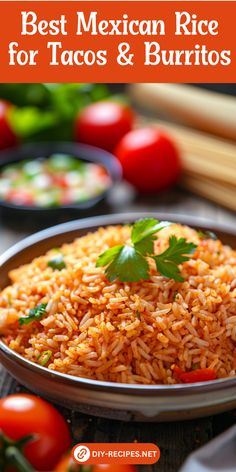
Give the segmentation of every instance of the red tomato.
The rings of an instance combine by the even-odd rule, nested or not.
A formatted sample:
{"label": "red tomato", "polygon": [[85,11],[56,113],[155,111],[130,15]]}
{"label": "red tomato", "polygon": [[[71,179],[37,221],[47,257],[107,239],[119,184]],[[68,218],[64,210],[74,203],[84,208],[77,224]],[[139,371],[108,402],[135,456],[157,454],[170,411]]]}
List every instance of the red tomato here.
{"label": "red tomato", "polygon": [[81,468],[81,466],[74,461],[71,454],[71,450],[70,452],[63,456],[56,466],[54,470],[54,472],[79,472]]}
{"label": "red tomato", "polygon": [[115,154],[119,159],[123,169],[124,178],[132,184],[141,192],[155,192],[167,188],[176,182],[180,174],[181,168],[181,164],[179,154],[174,144],[167,134],[156,128],[143,128],[131,131],[122,138],[115,150]]}
{"label": "red tomato", "polygon": [[131,109],[127,105],[112,101],[100,101],[87,106],[81,111],[77,117],[75,125],[75,136],[76,140],[85,143],[99,147],[107,150],[112,151],[123,136],[132,129],[134,120],[134,115]]}
{"label": "red tomato", "polygon": [[[86,470],[90,470],[91,468],[91,472],[137,472],[137,470],[134,466],[130,465],[116,464],[111,464],[107,465],[97,464],[98,465],[90,466],[86,466]],[[72,456],[71,458],[71,453],[69,453],[63,457],[62,458],[59,462],[54,470],[54,472],[78,472],[81,470],[81,466],[73,461]]]}
{"label": "red tomato", "polygon": [[37,471],[48,471],[53,469],[59,459],[69,448],[71,444],[71,438],[67,424],[59,412],[51,405],[42,399],[30,394],[14,394],[0,400],[0,430],[7,436],[13,440],[17,440],[27,435],[32,434],[36,434],[36,439],[26,445],[23,450],[25,456],[30,463],[35,467]]}
{"label": "red tomato", "polygon": [[136,472],[137,470],[134,466],[130,465],[118,464],[114,464],[104,465],[98,464],[93,467],[92,472]]}
{"label": "red tomato", "polygon": [[0,100],[0,149],[3,149],[14,146],[17,144],[17,138],[13,130],[12,130],[8,120],[8,114],[13,105],[3,100]]}

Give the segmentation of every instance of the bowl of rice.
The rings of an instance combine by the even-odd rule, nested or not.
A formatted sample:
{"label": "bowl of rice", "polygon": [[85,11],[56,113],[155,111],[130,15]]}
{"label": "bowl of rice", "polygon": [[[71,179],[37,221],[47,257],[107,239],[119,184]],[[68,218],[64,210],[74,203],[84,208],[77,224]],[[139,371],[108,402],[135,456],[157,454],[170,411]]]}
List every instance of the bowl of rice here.
{"label": "bowl of rice", "polygon": [[[133,213],[95,217],[66,223],[44,230],[25,239],[4,253],[0,258],[1,275],[0,286],[0,360],[7,370],[21,383],[31,390],[60,404],[94,415],[125,420],[152,421],[169,421],[213,414],[236,407],[236,252],[233,248],[236,232],[235,228],[215,225],[200,219],[166,214]],[[104,251],[129,241],[133,221],[151,217],[160,220],[170,220],[171,224],[159,231],[154,247],[157,253],[165,248],[171,235],[193,243],[197,249],[181,265],[181,281],[162,275],[152,266],[149,279],[132,282],[108,281],[104,267],[97,267],[97,260]],[[198,372],[206,374],[214,373],[213,377],[198,377]],[[207,231],[214,231],[217,237]]]}

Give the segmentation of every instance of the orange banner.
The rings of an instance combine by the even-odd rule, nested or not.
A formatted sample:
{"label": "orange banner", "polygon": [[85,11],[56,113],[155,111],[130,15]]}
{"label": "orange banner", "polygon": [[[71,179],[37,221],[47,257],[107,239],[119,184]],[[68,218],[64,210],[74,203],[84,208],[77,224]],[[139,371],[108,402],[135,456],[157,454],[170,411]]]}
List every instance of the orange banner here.
{"label": "orange banner", "polygon": [[150,443],[85,443],[77,445],[73,447],[72,456],[75,461],[80,464],[152,464],[156,463],[160,457],[160,451],[157,445]]}
{"label": "orange banner", "polygon": [[187,2],[130,1],[124,2],[115,1],[107,2],[102,1],[74,2],[67,1],[49,2],[4,2],[0,1],[0,20],[1,32],[0,55],[0,82],[160,82],[236,82],[235,26],[236,10],[236,2],[225,1],[217,2]]}

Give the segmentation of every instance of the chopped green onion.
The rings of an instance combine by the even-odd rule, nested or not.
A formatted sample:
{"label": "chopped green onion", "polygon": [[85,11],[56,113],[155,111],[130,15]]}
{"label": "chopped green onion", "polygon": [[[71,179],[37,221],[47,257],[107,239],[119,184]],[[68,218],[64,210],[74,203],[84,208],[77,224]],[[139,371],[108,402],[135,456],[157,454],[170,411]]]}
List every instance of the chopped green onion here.
{"label": "chopped green onion", "polygon": [[50,359],[52,355],[53,354],[51,350],[46,350],[48,351],[45,351],[41,354],[40,354],[38,358],[38,362],[41,366],[45,366],[48,362]]}
{"label": "chopped green onion", "polygon": [[66,266],[64,259],[64,258],[63,254],[58,254],[48,261],[47,265],[53,269],[54,270],[59,270],[59,271],[65,268]]}
{"label": "chopped green onion", "polygon": [[33,160],[31,161],[25,161],[22,167],[22,170],[24,174],[27,178],[32,178],[37,175],[42,171],[42,163],[38,160]]}
{"label": "chopped green onion", "polygon": [[48,162],[51,168],[56,171],[70,171],[78,169],[82,163],[81,161],[69,155],[63,154],[53,154],[48,160]]}
{"label": "chopped green onion", "polygon": [[29,310],[29,314],[27,316],[21,317],[20,316],[19,321],[20,325],[26,325],[32,322],[33,321],[38,321],[46,314],[46,310],[47,304],[39,304],[34,308]]}

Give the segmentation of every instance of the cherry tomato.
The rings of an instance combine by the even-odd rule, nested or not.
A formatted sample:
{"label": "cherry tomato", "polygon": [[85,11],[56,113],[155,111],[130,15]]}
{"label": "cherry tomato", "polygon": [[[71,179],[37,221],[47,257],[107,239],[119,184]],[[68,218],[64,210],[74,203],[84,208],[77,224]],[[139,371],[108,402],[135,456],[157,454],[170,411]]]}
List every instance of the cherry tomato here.
{"label": "cherry tomato", "polygon": [[115,154],[119,159],[123,169],[124,178],[132,184],[141,192],[155,192],[167,188],[176,182],[180,174],[181,168],[181,164],[179,154],[174,144],[169,136],[159,129],[150,127],[131,131],[122,138],[115,150]]}
{"label": "cherry tomato", "polygon": [[35,434],[35,438],[24,447],[23,451],[26,458],[34,467],[38,471],[47,471],[52,470],[61,456],[69,449],[71,442],[71,438],[67,424],[59,412],[51,405],[42,399],[30,394],[14,394],[0,400],[0,430],[8,437],[13,440],[17,440],[30,434]]}
{"label": "cherry tomato", "polygon": [[118,464],[112,464],[106,465],[98,464],[93,467],[92,472],[137,472],[137,470],[134,466],[130,465]]}
{"label": "cherry tomato", "polygon": [[14,146],[17,144],[17,138],[9,123],[8,116],[8,114],[10,110],[13,106],[12,104],[6,101],[2,100],[0,100],[0,149],[3,149]]}
{"label": "cherry tomato", "polygon": [[56,466],[54,470],[54,472],[80,472],[81,468],[81,466],[74,461],[71,454],[71,451],[67,453],[67,454],[63,456]]}
{"label": "cherry tomato", "polygon": [[87,106],[81,111],[76,120],[75,127],[75,136],[76,140],[85,143],[99,147],[112,152],[117,144],[124,135],[132,129],[134,120],[134,115],[131,109],[127,105],[112,101],[100,101]]}
{"label": "cherry tomato", "polygon": [[[91,472],[137,472],[137,470],[134,466],[130,465],[116,464],[111,464],[107,465],[97,464],[98,465],[90,466],[86,466],[86,470],[91,470]],[[59,462],[54,470],[54,472],[80,472],[81,468],[81,466],[80,465],[75,463],[72,458],[70,453],[69,453],[63,457],[62,458]]]}

